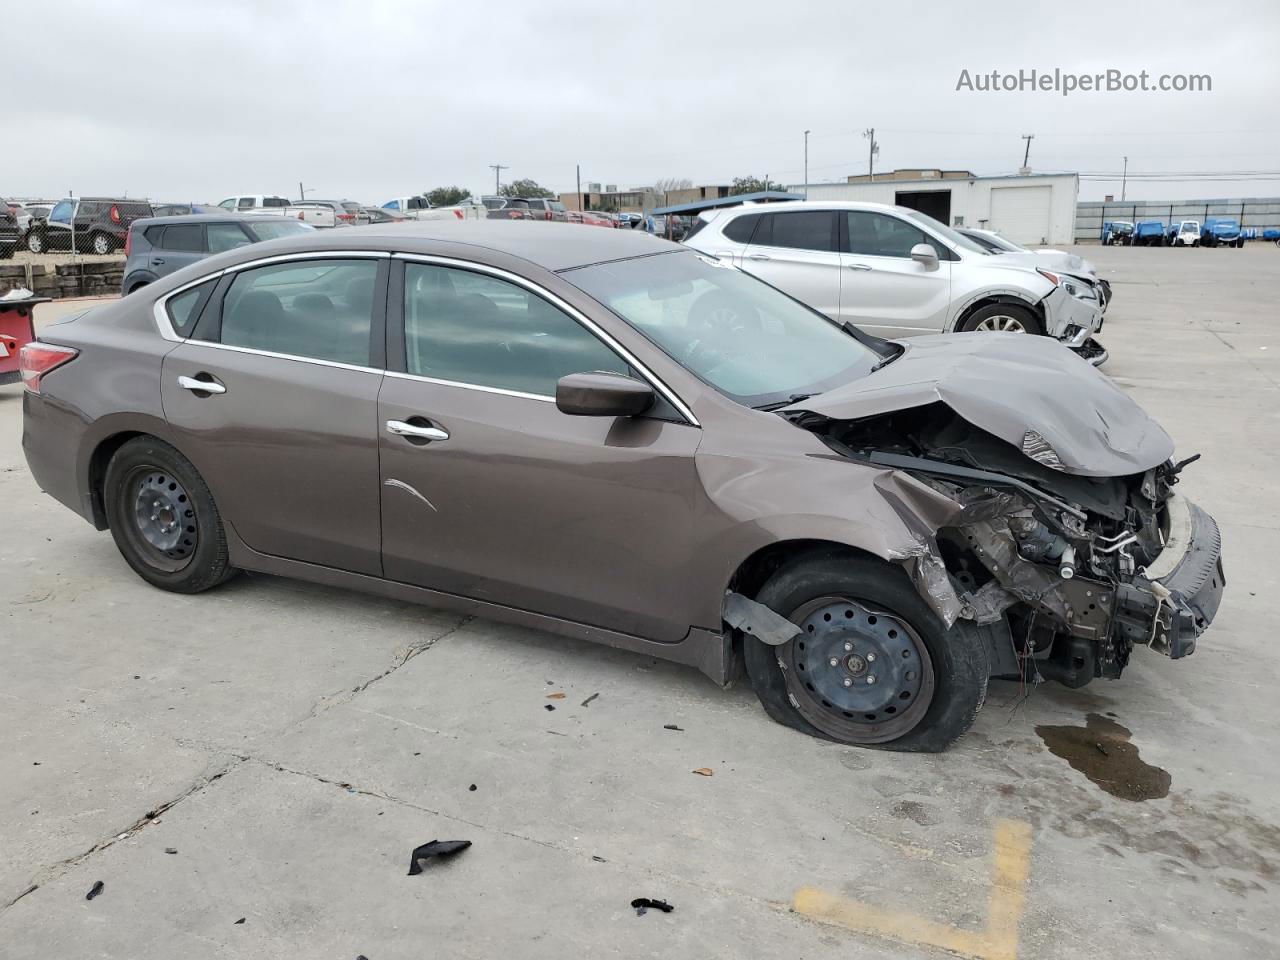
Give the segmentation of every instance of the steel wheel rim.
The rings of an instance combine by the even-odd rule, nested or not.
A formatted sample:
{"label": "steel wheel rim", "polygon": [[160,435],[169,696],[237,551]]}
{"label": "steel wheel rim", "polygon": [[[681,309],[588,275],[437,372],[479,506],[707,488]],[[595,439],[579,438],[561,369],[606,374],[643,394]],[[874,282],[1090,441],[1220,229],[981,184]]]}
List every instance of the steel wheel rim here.
{"label": "steel wheel rim", "polygon": [[808,722],[830,736],[851,743],[881,743],[900,738],[918,725],[927,712],[936,688],[935,672],[927,648],[916,630],[902,618],[846,596],[823,596],[802,605],[788,617],[802,629],[803,635],[778,648],[778,663],[783,670],[791,702]]}
{"label": "steel wheel rim", "polygon": [[199,543],[199,528],[193,502],[181,482],[164,468],[153,466],[143,466],[132,470],[121,487],[122,509],[128,538],[149,565],[166,572],[178,572],[191,563]]}
{"label": "steel wheel rim", "polygon": [[975,330],[985,332],[1027,333],[1026,326],[1017,318],[1012,316],[999,314],[985,318],[976,325]]}

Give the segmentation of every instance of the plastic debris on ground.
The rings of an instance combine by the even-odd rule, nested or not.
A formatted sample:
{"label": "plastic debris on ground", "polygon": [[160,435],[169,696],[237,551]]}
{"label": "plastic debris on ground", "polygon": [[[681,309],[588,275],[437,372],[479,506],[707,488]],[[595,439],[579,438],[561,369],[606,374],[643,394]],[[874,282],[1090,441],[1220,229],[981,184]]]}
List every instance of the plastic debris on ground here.
{"label": "plastic debris on ground", "polygon": [[411,855],[411,862],[408,875],[413,876],[424,872],[421,861],[425,860],[448,858],[472,846],[472,841],[466,840],[455,840],[445,841],[433,840],[414,849]]}
{"label": "plastic debris on ground", "polygon": [[635,909],[637,916],[642,916],[650,909],[654,909],[659,910],[665,913],[669,913],[673,911],[674,907],[665,901],[641,897],[632,900],[630,906]]}
{"label": "plastic debris on ground", "polygon": [[103,892],[104,887],[104,883],[99,880],[94,883],[86,896],[85,900],[92,900]]}

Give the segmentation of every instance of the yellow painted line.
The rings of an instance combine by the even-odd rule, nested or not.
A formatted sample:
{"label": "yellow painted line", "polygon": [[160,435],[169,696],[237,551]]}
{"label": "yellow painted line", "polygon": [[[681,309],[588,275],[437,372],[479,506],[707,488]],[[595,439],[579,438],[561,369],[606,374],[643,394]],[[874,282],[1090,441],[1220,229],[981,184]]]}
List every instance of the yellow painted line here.
{"label": "yellow painted line", "polygon": [[993,838],[994,871],[985,929],[972,931],[932,921],[915,913],[867,904],[811,887],[803,887],[793,895],[792,910],[818,921],[839,925],[858,932],[887,938],[908,944],[930,946],[980,960],[1016,960],[1019,923],[1024,909],[1030,859],[1031,835],[1030,825],[1024,821],[1000,820],[995,823]]}

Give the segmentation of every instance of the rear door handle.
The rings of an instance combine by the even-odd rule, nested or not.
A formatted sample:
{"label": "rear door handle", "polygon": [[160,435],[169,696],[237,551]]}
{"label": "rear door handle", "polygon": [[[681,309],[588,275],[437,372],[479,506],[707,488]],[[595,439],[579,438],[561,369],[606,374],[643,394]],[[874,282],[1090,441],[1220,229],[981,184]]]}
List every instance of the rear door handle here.
{"label": "rear door handle", "polygon": [[857,263],[852,264],[848,264],[847,269],[859,271],[868,271],[872,269],[869,265]]}
{"label": "rear door handle", "polygon": [[386,425],[386,430],[393,435],[401,436],[432,441],[443,441],[449,439],[449,433],[441,427],[418,425],[398,420],[387,420]]}
{"label": "rear door handle", "polygon": [[210,379],[199,379],[191,377],[179,376],[176,381],[180,387],[195,392],[202,392],[213,395],[225,394],[228,390],[225,386]]}
{"label": "rear door handle", "polygon": [[164,258],[155,257],[157,258],[152,258],[152,265],[163,265],[165,262]]}
{"label": "rear door handle", "polygon": [[765,254],[756,253],[754,254],[748,254],[747,259],[755,261],[768,261],[772,259],[771,257]]}

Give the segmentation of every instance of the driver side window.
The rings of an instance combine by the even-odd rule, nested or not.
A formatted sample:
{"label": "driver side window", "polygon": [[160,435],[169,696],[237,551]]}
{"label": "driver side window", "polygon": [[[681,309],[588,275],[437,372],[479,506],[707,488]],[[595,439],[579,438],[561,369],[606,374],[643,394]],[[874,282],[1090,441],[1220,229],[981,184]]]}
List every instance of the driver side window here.
{"label": "driver side window", "polygon": [[936,242],[919,228],[899,218],[885,214],[863,211],[847,211],[847,253],[908,259],[912,246],[923,243],[928,244],[936,250],[940,259],[950,259],[950,254],[943,244]]}
{"label": "driver side window", "polygon": [[628,365],[596,336],[558,308],[523,287],[492,276],[449,267],[410,263],[405,266],[404,312],[406,363],[409,374],[458,383],[554,398],[557,380],[571,373],[602,371],[629,374]]}

